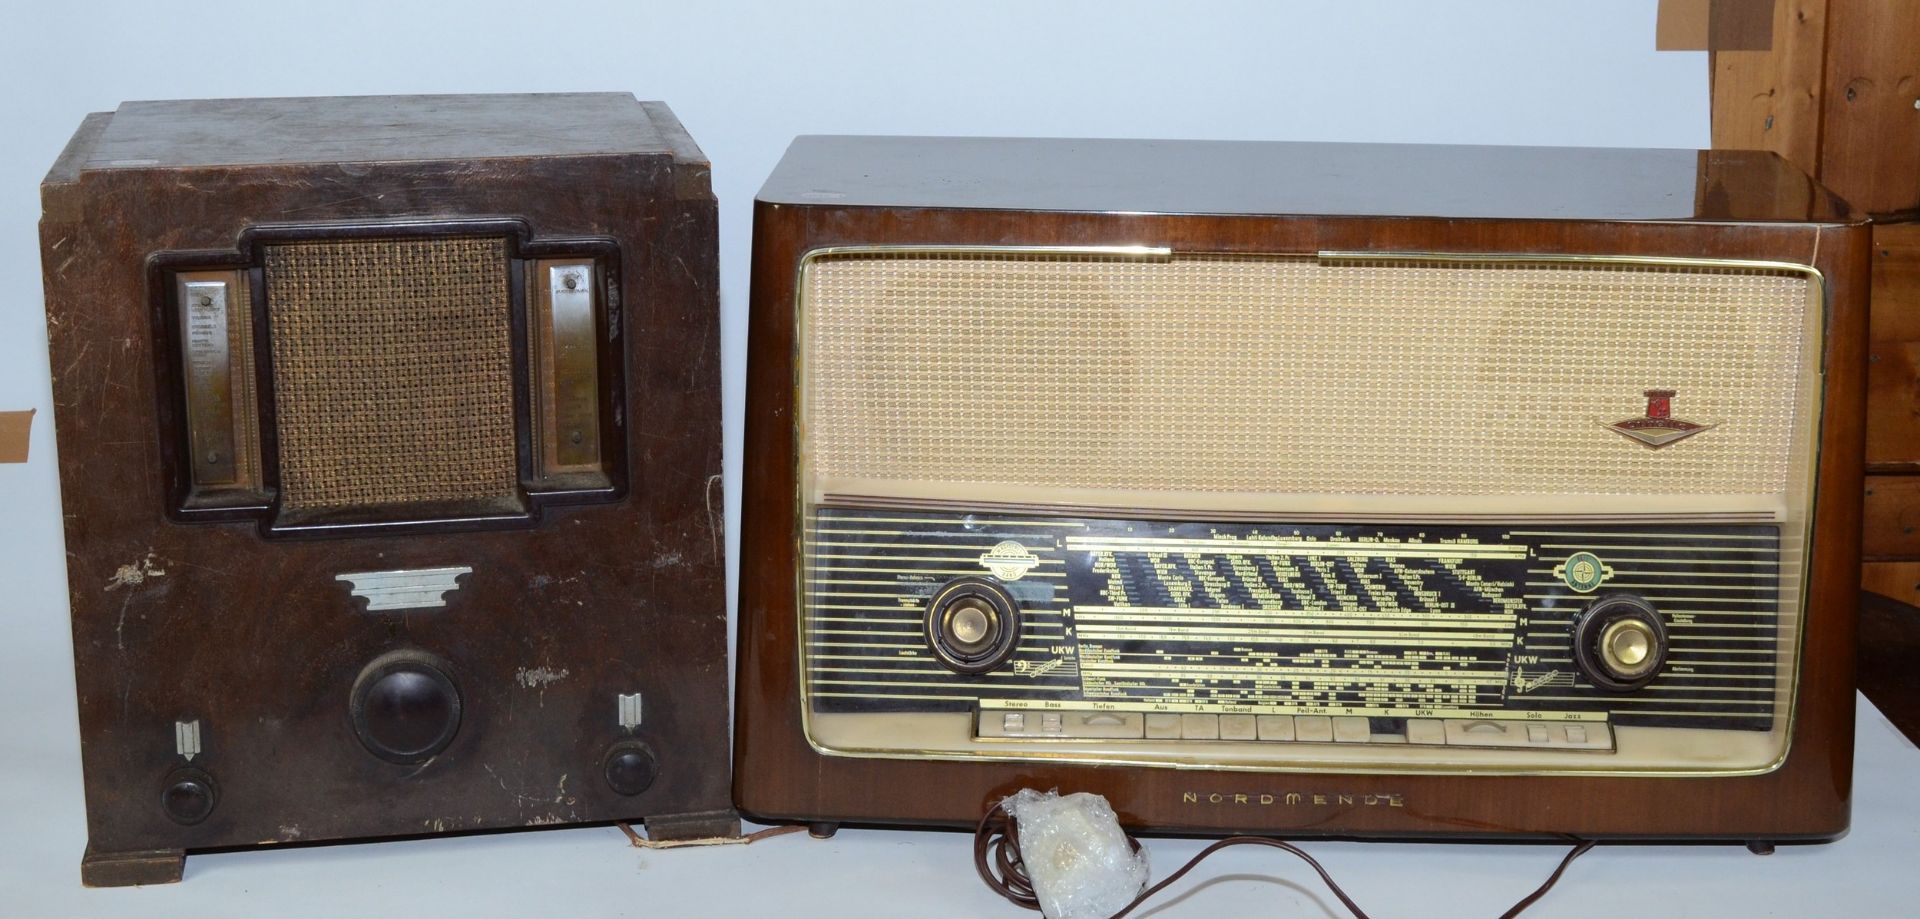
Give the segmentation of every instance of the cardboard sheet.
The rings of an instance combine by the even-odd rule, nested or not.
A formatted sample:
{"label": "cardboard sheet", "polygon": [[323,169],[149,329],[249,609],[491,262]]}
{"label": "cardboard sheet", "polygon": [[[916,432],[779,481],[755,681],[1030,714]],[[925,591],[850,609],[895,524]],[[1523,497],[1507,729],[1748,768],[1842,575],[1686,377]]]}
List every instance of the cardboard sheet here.
{"label": "cardboard sheet", "polygon": [[0,411],[0,463],[23,463],[27,461],[29,453],[29,444],[32,420],[36,410],[31,409],[22,411]]}
{"label": "cardboard sheet", "polygon": [[1660,0],[1656,26],[1656,49],[1663,51],[1702,50],[1715,51],[1754,50],[1766,51],[1771,48],[1774,7],[1776,0]]}

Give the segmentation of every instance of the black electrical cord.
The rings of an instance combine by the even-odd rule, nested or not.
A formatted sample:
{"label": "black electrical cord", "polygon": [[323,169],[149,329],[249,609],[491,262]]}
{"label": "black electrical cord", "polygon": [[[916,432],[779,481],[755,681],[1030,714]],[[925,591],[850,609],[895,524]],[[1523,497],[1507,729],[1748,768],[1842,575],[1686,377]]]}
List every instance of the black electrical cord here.
{"label": "black electrical cord", "polygon": [[[974,841],[975,866],[986,885],[1016,905],[1038,911],[1040,905],[1020,853],[1017,821],[996,803],[982,818],[977,826]],[[1356,919],[1368,919],[1367,915],[1335,881],[1324,867],[1305,851],[1285,841],[1257,836],[1235,836],[1220,840],[1208,846],[1164,879],[1141,892],[1135,899],[1108,919],[1123,919],[1159,892],[1178,881],[1202,861],[1217,851],[1236,845],[1258,845],[1284,850],[1306,861],[1319,875],[1328,888],[1346,907]],[[1573,860],[1594,847],[1595,841],[1583,840],[1573,846],[1550,876],[1535,890],[1501,915],[1500,919],[1513,919],[1540,899],[1556,884]],[[1137,852],[1142,847],[1137,839],[1127,834],[1128,844]]]}

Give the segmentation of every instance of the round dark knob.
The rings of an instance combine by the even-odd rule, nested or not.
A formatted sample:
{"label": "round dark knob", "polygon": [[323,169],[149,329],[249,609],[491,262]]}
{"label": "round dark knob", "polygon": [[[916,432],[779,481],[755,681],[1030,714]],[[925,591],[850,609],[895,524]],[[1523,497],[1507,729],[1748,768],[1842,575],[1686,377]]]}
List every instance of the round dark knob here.
{"label": "round dark knob", "polygon": [[350,701],[350,713],[356,734],[368,750],[379,758],[399,764],[418,764],[441,752],[457,733],[461,718],[461,697],[445,662],[421,651],[398,651],[382,656],[366,666],[354,684]]}
{"label": "round dark knob", "polygon": [[1596,599],[1574,621],[1573,646],[1576,664],[1587,678],[1596,685],[1615,692],[1626,692],[1644,687],[1657,676],[1667,657],[1668,640],[1661,614],[1647,600],[1631,594],[1613,594]]}
{"label": "round dark knob", "polygon": [[604,775],[610,787],[619,794],[629,796],[641,794],[651,785],[657,775],[657,762],[651,750],[646,744],[636,741],[631,741],[613,745],[604,762]]}
{"label": "round dark knob", "polygon": [[170,819],[182,825],[192,825],[200,823],[210,815],[216,803],[217,793],[213,779],[201,770],[182,768],[174,771],[167,776],[161,796],[161,806]]}
{"label": "round dark knob", "polygon": [[954,579],[941,586],[929,602],[925,619],[925,637],[930,648],[943,665],[956,672],[966,674],[986,673],[1004,664],[1013,654],[1020,636],[1021,622],[1019,606],[1005,586],[994,579],[969,576]]}

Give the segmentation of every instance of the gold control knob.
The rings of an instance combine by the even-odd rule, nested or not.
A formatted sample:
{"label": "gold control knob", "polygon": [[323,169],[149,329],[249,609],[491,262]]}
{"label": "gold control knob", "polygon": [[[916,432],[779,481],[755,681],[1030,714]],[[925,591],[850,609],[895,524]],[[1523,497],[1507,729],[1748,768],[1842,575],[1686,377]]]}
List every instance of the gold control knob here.
{"label": "gold control knob", "polygon": [[1667,656],[1667,638],[1661,614],[1643,598],[1628,594],[1615,594],[1598,598],[1574,620],[1574,647],[1576,664],[1590,681],[1601,688],[1618,692],[1632,691],[1646,685],[1656,677]]}
{"label": "gold control knob", "polygon": [[993,670],[1010,659],[1018,644],[1021,623],[1019,606],[1007,588],[995,579],[969,576],[954,579],[941,586],[930,600],[925,619],[925,635],[928,646],[938,660],[949,669],[962,674],[978,674]]}
{"label": "gold control knob", "polygon": [[1653,645],[1657,638],[1647,624],[1637,619],[1622,619],[1609,624],[1601,635],[1600,648],[1602,658],[1611,670],[1619,673],[1636,675],[1653,663]]}

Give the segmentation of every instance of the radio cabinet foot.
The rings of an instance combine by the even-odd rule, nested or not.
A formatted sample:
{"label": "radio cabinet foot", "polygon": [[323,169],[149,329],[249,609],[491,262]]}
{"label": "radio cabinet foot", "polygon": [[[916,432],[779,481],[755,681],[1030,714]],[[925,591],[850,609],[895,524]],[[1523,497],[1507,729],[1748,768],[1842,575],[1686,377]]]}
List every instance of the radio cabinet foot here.
{"label": "radio cabinet foot", "polygon": [[99,852],[89,845],[81,860],[81,879],[84,886],[97,888],[176,883],[182,880],[186,853],[181,849],[169,849],[109,852]]}
{"label": "radio cabinet foot", "polygon": [[1750,840],[1746,842],[1746,848],[1752,853],[1756,855],[1765,856],[1774,854],[1776,849],[1775,845],[1771,842],[1760,840]]}
{"label": "radio cabinet foot", "polygon": [[836,822],[827,822],[823,821],[809,823],[807,828],[810,836],[816,839],[831,839],[837,832],[840,825]]}
{"label": "radio cabinet foot", "polygon": [[682,840],[735,837],[741,834],[738,812],[730,808],[721,810],[650,816],[643,820],[649,838],[655,840]]}

